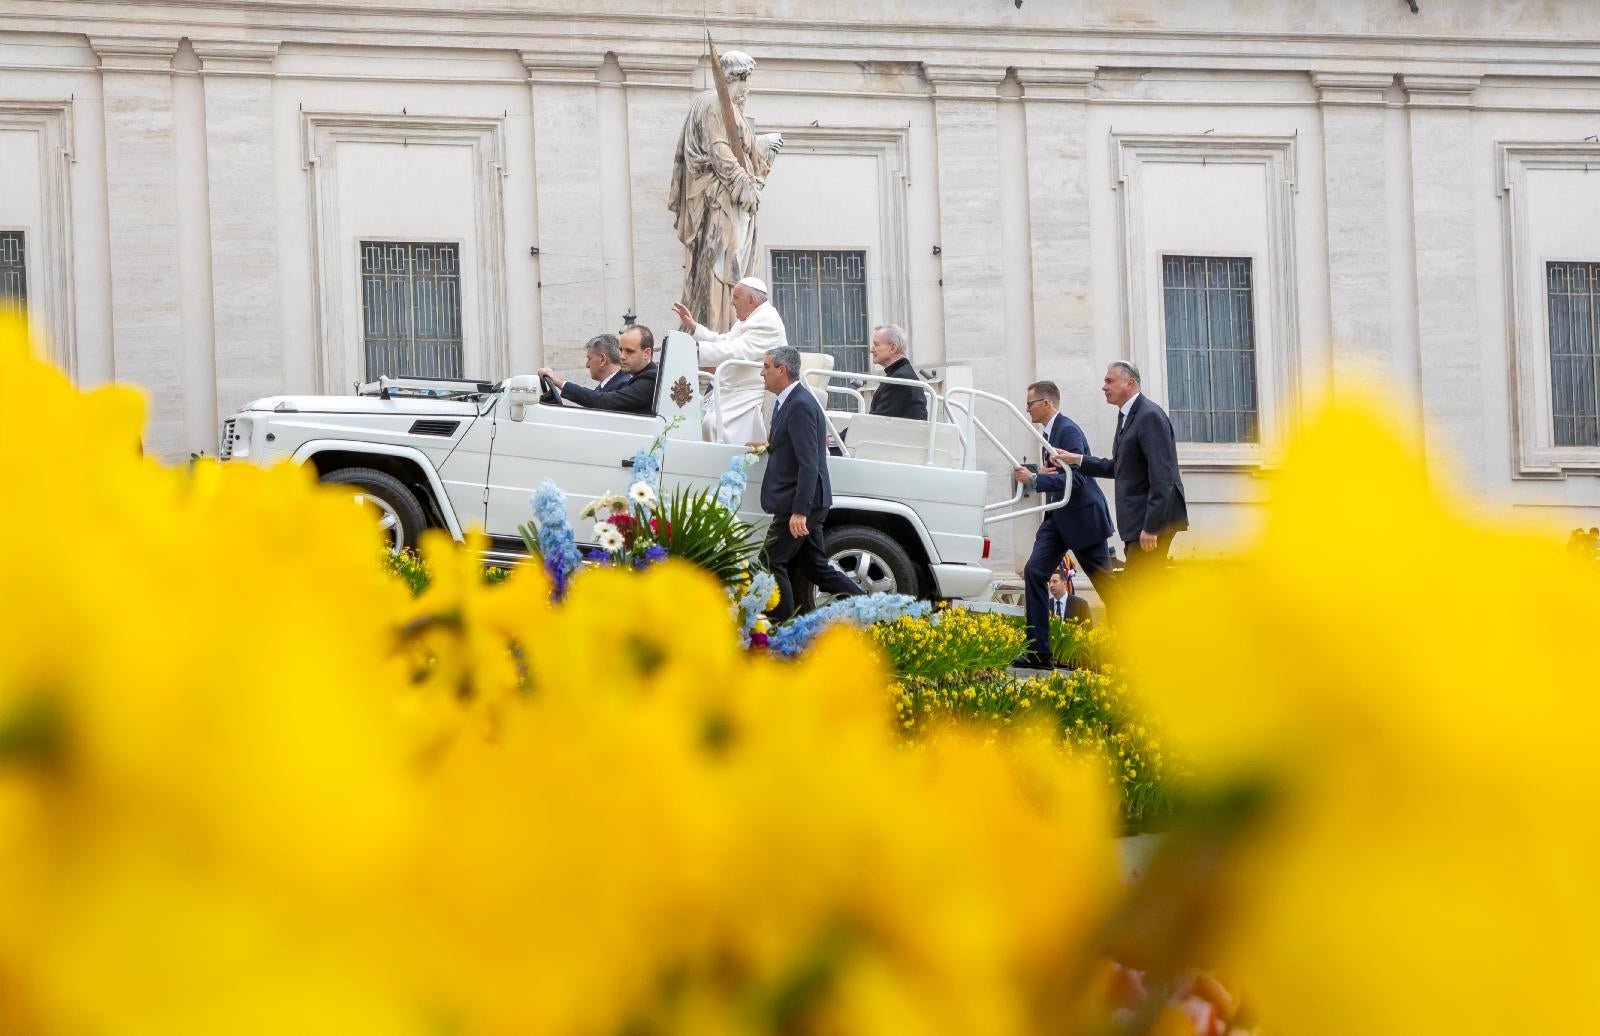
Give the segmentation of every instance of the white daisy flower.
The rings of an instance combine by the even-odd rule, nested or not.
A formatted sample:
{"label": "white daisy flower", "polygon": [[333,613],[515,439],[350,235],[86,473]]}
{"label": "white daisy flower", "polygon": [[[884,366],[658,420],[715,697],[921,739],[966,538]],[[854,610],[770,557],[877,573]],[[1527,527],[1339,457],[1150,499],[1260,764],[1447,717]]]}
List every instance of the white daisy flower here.
{"label": "white daisy flower", "polygon": [[654,505],[656,498],[655,492],[646,482],[640,481],[635,483],[630,487],[629,495],[633,502],[646,507]]}
{"label": "white daisy flower", "polygon": [[622,549],[625,541],[622,533],[612,524],[608,522],[600,522],[595,525],[592,536],[597,546],[608,553],[613,553]]}

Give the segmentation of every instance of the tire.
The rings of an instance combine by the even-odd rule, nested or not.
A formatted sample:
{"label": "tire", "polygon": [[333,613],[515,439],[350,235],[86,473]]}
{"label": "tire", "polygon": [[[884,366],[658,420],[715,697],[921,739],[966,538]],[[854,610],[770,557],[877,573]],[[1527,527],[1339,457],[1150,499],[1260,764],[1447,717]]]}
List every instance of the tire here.
{"label": "tire", "polygon": [[[831,560],[843,570],[846,576],[867,592],[880,592],[918,595],[920,588],[917,566],[903,546],[890,535],[871,526],[847,525],[826,533],[827,552]],[[818,600],[817,604],[825,604],[828,600]]]}
{"label": "tire", "polygon": [[320,481],[325,484],[343,484],[351,487],[356,501],[374,506],[379,513],[380,527],[391,553],[397,553],[406,548],[415,548],[421,533],[427,525],[425,513],[418,498],[406,485],[389,473],[366,467],[337,469],[322,476]]}

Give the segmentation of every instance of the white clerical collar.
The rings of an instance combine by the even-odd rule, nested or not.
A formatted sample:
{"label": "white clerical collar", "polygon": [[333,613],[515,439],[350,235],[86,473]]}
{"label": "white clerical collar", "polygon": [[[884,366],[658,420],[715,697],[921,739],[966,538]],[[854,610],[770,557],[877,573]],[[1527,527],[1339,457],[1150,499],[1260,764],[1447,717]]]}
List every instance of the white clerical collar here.
{"label": "white clerical collar", "polygon": [[1135,403],[1140,397],[1141,393],[1136,392],[1119,408],[1122,415],[1127,416],[1130,412]]}
{"label": "white clerical collar", "polygon": [[777,395],[776,406],[781,406],[785,404],[789,396],[798,385],[797,381],[791,383]]}

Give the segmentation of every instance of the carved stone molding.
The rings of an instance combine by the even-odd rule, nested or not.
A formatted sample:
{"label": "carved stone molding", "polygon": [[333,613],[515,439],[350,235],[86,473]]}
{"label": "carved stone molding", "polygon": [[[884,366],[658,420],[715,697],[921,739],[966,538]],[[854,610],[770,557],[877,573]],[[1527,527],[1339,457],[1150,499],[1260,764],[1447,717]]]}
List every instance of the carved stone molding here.
{"label": "carved stone molding", "polygon": [[651,86],[687,89],[699,88],[696,73],[700,67],[699,57],[683,55],[646,54],[615,52],[619,67],[623,70],[628,87]]}
{"label": "carved stone molding", "polygon": [[476,297],[482,358],[494,378],[508,376],[511,364],[506,295],[503,183],[506,175],[503,119],[494,118],[303,112],[302,160],[309,176],[313,247],[314,343],[320,392],[343,392],[357,379],[362,343],[345,339],[346,324],[344,291],[347,251],[340,227],[339,192],[336,152],[341,142],[430,144],[467,147],[473,151],[477,282]]}
{"label": "carved stone molding", "polygon": [[264,42],[258,41],[192,39],[191,43],[196,56],[202,61],[202,73],[207,74],[270,75],[280,44],[275,41]]}
{"label": "carved stone molding", "polygon": [[1408,96],[1408,107],[1415,108],[1471,109],[1473,94],[1482,80],[1482,76],[1468,75],[1406,74],[1400,78]]}
{"label": "carved stone molding", "polygon": [[1267,342],[1256,341],[1260,443],[1179,443],[1179,459],[1188,470],[1256,469],[1272,462],[1274,448],[1284,440],[1299,400],[1299,351],[1294,198],[1297,191],[1297,154],[1295,137],[1218,137],[1207,135],[1159,136],[1112,134],[1113,186],[1120,196],[1123,353],[1142,368],[1151,395],[1166,399],[1166,352],[1156,344],[1164,341],[1164,308],[1158,256],[1151,254],[1144,224],[1143,169],[1152,164],[1238,164],[1262,166],[1267,247],[1254,276],[1257,285],[1267,289],[1256,294],[1257,320],[1269,330]]}
{"label": "carved stone molding", "polygon": [[89,35],[88,40],[98,59],[102,71],[171,73],[172,62],[181,41],[177,36],[127,36]]}
{"label": "carved stone molding", "polygon": [[1009,71],[1005,67],[937,64],[923,63],[924,72],[936,100],[998,100],[999,88]]}
{"label": "carved stone molding", "polygon": [[1318,92],[1319,104],[1325,107],[1339,106],[1352,107],[1381,107],[1387,103],[1386,98],[1387,91],[1394,83],[1396,76],[1391,72],[1312,71],[1311,76],[1313,84]]}
{"label": "carved stone molding", "polygon": [[1080,102],[1088,100],[1090,89],[1097,75],[1097,69],[1093,67],[1070,68],[1017,66],[1014,71],[1022,88],[1025,101],[1059,101]]}
{"label": "carved stone molding", "polygon": [[1534,249],[1530,213],[1529,171],[1567,171],[1600,176],[1600,143],[1589,141],[1565,142],[1500,142],[1497,146],[1498,169],[1497,188],[1501,197],[1506,251],[1507,332],[1510,349],[1512,451],[1513,477],[1530,479],[1560,477],[1570,474],[1600,474],[1600,446],[1555,446],[1545,262],[1584,259],[1593,255],[1543,255]]}
{"label": "carved stone molding", "polygon": [[604,62],[604,52],[578,54],[541,51],[520,51],[520,58],[531,82],[572,85],[593,85],[599,81],[598,74]]}
{"label": "carved stone molding", "polygon": [[28,238],[28,248],[37,257],[43,283],[38,291],[30,289],[28,306],[36,322],[46,332],[54,361],[76,381],[78,370],[74,302],[71,170],[75,158],[72,101],[0,101],[0,130],[35,134],[41,202],[41,222],[38,235]]}
{"label": "carved stone molding", "polygon": [[882,322],[898,323],[910,330],[913,318],[909,306],[909,260],[907,194],[910,182],[908,126],[873,127],[816,127],[809,125],[762,125],[762,132],[780,132],[784,139],[786,156],[807,152],[817,154],[869,156],[877,160],[880,224],[873,260],[881,270],[881,297],[874,301]]}

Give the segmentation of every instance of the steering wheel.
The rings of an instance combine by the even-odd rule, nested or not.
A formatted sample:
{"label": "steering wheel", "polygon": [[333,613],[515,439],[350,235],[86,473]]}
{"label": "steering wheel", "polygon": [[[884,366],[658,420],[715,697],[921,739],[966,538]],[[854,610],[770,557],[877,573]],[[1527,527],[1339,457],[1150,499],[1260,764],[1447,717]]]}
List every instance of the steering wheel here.
{"label": "steering wheel", "polygon": [[562,405],[562,398],[560,392],[548,376],[540,375],[541,390],[540,403],[546,405]]}

